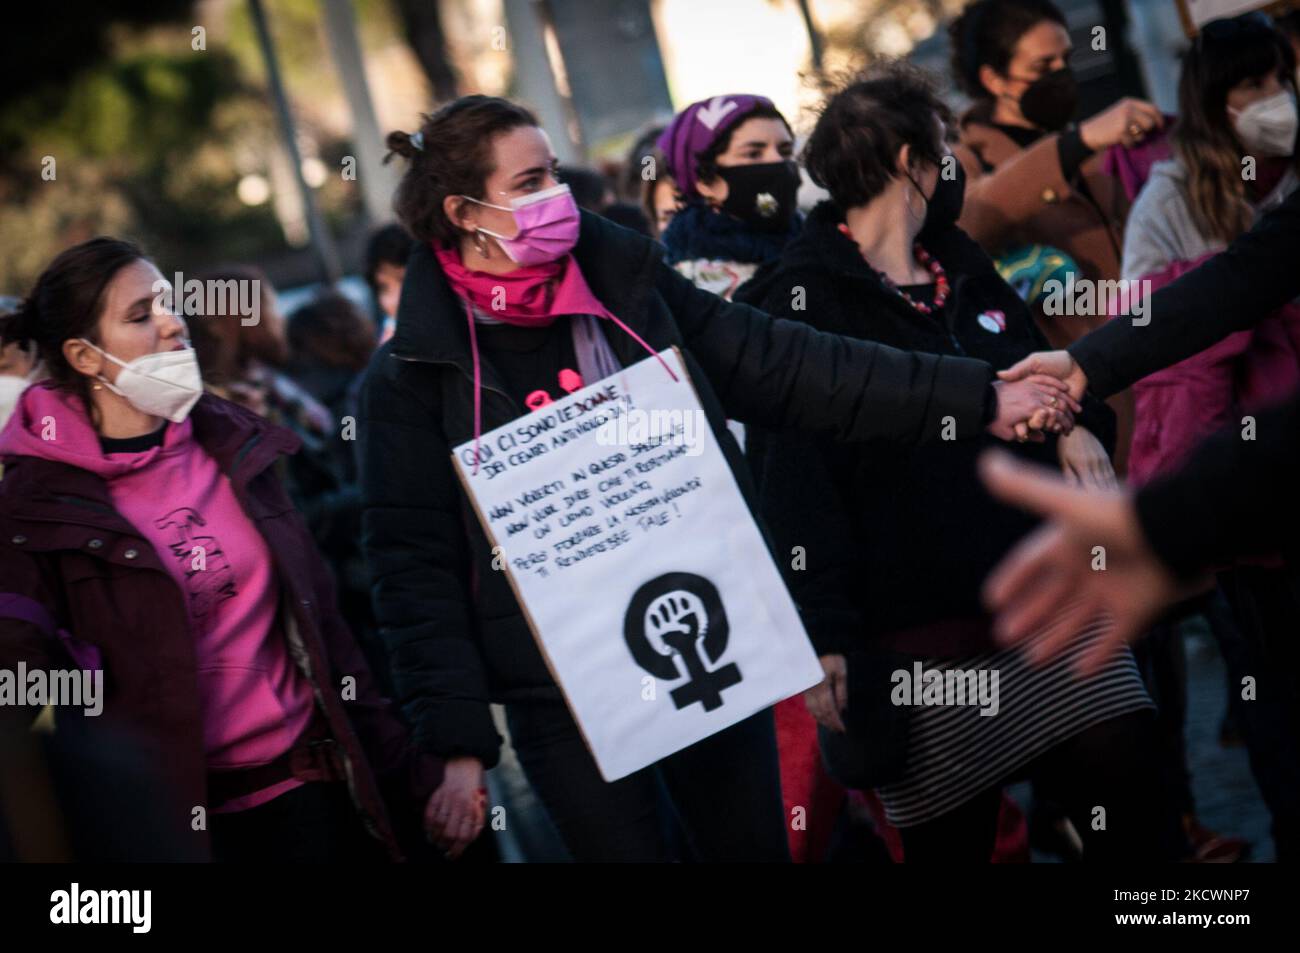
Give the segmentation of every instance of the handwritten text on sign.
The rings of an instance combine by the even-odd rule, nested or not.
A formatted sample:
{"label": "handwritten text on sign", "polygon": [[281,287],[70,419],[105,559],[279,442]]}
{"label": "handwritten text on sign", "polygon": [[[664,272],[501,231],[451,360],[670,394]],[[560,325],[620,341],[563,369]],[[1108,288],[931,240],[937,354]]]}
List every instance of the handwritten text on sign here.
{"label": "handwritten text on sign", "polygon": [[481,436],[477,474],[472,440],[454,450],[457,468],[490,539],[504,557],[506,570],[542,649],[606,780],[622,777],[817,683],[823,676],[784,585],[722,453],[676,351],[662,352],[677,381],[652,357]]}

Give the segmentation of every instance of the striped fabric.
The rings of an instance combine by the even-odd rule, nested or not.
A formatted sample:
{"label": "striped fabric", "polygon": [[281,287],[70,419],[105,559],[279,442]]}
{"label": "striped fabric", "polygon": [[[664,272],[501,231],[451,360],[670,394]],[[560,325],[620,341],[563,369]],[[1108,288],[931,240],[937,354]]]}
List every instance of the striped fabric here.
{"label": "striped fabric", "polygon": [[979,705],[914,706],[909,731],[908,767],[903,779],[878,790],[890,823],[900,828],[925,823],[961,805],[966,800],[1011,775],[1054,746],[1093,725],[1138,709],[1153,708],[1130,651],[1126,648],[1094,675],[1082,681],[1072,671],[1073,662],[1104,633],[1104,622],[1085,631],[1068,651],[1044,668],[1030,668],[1020,648],[983,655],[963,661],[925,662],[924,669],[998,670],[998,710],[996,715],[981,716]]}

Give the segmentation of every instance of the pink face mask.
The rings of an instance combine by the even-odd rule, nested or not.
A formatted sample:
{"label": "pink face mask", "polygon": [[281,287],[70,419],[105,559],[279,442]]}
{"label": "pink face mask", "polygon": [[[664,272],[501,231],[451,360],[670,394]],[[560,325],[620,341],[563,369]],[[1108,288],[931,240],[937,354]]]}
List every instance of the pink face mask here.
{"label": "pink face mask", "polygon": [[578,209],[567,184],[560,184],[552,188],[511,200],[511,205],[507,207],[481,201],[468,196],[462,196],[477,204],[513,213],[518,232],[511,238],[483,228],[478,230],[495,239],[509,258],[521,266],[537,265],[557,260],[571,251],[578,238],[580,217]]}

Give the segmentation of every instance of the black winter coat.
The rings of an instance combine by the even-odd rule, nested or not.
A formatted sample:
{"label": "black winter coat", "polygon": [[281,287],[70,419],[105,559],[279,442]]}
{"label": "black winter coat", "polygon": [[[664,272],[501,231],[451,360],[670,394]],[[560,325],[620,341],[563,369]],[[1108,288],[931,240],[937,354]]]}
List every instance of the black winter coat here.
{"label": "black winter coat", "polygon": [[[821,655],[851,651],[865,637],[895,635],[940,622],[969,619],[976,624],[952,627],[958,642],[946,637],[921,645],[903,638],[898,647],[939,652],[985,649],[979,590],[986,575],[1006,551],[1034,525],[1034,518],[992,499],[976,475],[976,459],[987,446],[999,445],[1022,457],[1058,467],[1056,437],[1043,443],[1005,444],[984,432],[914,446],[876,440],[857,444],[803,434],[755,434],[749,449],[760,486],[760,507],[785,563],[797,567],[788,574],[812,641]],[[937,315],[923,315],[886,287],[849,238],[837,230],[843,214],[829,202],[812,212],[801,235],[787,247],[778,265],[742,288],[743,297],[776,315],[804,321],[820,330],[917,351],[981,358],[999,370],[1048,345],[1019,297],[999,276],[985,253],[953,224],[928,230],[919,240],[946,270],[951,289],[947,304]],[[1088,397],[1078,425],[1087,427],[1113,453],[1115,416],[1102,402]],[[1004,323],[1003,331],[990,330],[979,322],[985,314]],[[805,310],[796,309],[802,288]]]}
{"label": "black winter coat", "polygon": [[[490,546],[451,467],[450,449],[473,437],[473,375],[465,311],[429,248],[418,244],[408,262],[395,336],[373,358],[362,387],[358,437],[364,507],[363,538],[376,614],[389,652],[395,689],[422,748],[446,756],[472,754],[489,766],[496,762],[499,742],[488,703],[560,697],[503,572],[492,571]],[[574,256],[592,292],[656,350],[679,345],[713,430],[747,498],[754,492],[738,449],[726,430],[725,419],[830,432],[845,440],[879,438],[911,443],[940,438],[943,418],[952,417],[963,438],[983,431],[993,370],[983,361],[905,352],[816,333],[806,325],[771,320],[766,314],[697,289],[663,262],[661,245],[585,212]],[[507,394],[489,352],[481,354],[483,432],[487,432],[527,412]],[[614,353],[625,366],[647,356],[639,344],[615,326],[601,324]]]}

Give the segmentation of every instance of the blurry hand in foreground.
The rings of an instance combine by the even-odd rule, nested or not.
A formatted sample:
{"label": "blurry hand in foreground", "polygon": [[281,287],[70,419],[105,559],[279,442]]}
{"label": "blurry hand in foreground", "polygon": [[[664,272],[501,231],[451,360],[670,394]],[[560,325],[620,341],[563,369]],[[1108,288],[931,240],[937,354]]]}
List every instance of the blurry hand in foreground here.
{"label": "blurry hand in foreground", "polygon": [[1094,647],[1079,659],[1078,672],[1085,676],[1094,672],[1122,646],[1140,637],[1167,607],[1204,589],[1203,585],[1181,583],[1151,551],[1142,532],[1130,490],[1075,487],[1054,471],[1021,463],[1003,452],[991,451],[980,460],[981,475],[991,492],[1002,500],[1045,517],[1047,521],[1018,544],[992,572],[984,584],[984,602],[996,616],[994,635],[1002,645],[1015,645],[1041,633],[1026,650],[1031,663],[1042,664],[1062,654],[1088,625],[1102,617],[1112,623]]}

